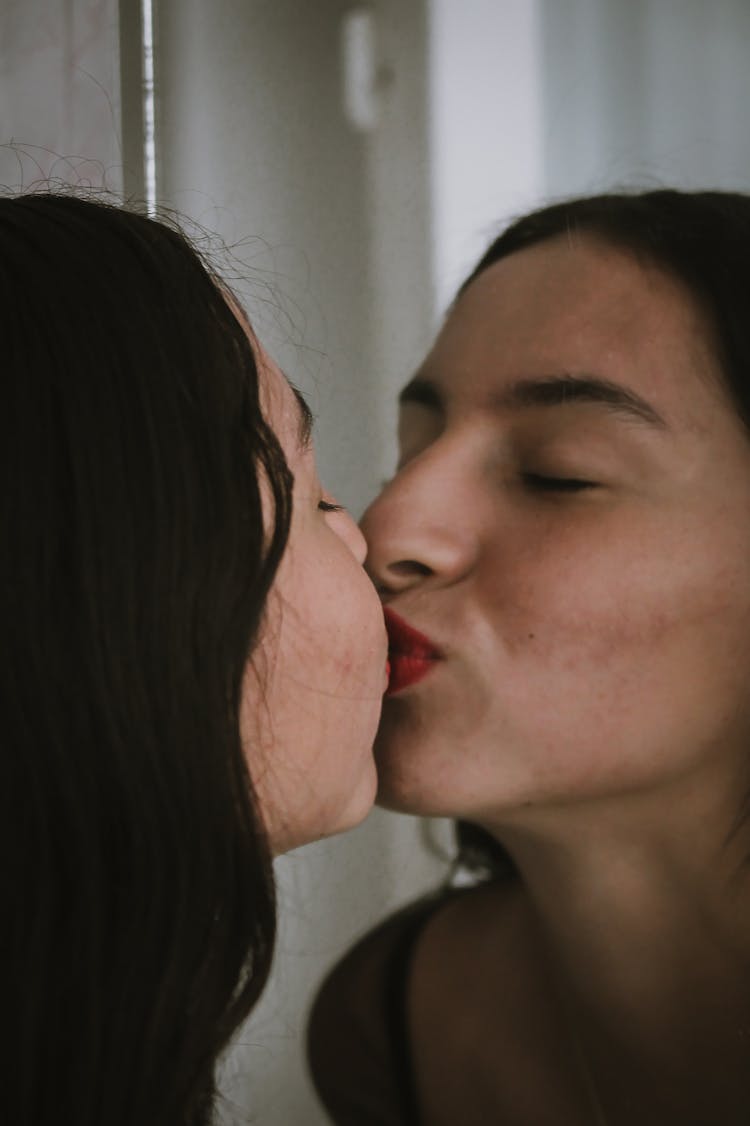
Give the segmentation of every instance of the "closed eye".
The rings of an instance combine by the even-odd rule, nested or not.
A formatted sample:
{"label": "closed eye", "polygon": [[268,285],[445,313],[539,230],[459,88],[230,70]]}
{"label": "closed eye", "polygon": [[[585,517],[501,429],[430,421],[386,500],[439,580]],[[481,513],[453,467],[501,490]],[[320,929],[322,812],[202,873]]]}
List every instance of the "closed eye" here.
{"label": "closed eye", "polygon": [[549,476],[533,473],[523,473],[522,478],[524,485],[532,491],[570,493],[596,488],[596,483],[585,479]]}
{"label": "closed eye", "polygon": [[344,506],[324,500],[320,500],[318,503],[318,509],[323,512],[328,513],[340,512],[344,510]]}

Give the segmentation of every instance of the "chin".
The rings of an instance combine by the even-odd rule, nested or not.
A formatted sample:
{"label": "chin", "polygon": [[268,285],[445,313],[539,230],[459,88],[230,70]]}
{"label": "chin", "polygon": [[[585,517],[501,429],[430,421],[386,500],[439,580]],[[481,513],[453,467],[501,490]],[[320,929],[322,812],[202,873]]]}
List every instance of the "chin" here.
{"label": "chin", "polygon": [[356,827],[363,822],[372,810],[377,795],[377,776],[371,751],[367,752],[367,767],[358,778],[356,784],[336,805],[335,810],[330,807],[327,816],[322,819],[317,832],[310,836],[310,840],[330,837],[343,833]]}
{"label": "chin", "polygon": [[455,793],[437,792],[432,782],[431,772],[426,764],[416,777],[410,772],[406,773],[402,770],[394,770],[387,765],[378,763],[379,778],[376,803],[379,807],[395,812],[424,817],[450,817],[461,816],[455,810]]}
{"label": "chin", "polygon": [[368,753],[364,767],[350,788],[344,793],[328,791],[324,801],[317,803],[310,802],[295,816],[290,810],[283,819],[277,817],[266,827],[272,856],[276,857],[319,840],[339,834],[355,827],[363,821],[372,810],[376,796],[377,778],[371,752]]}
{"label": "chin", "polygon": [[367,756],[368,767],[359,784],[347,803],[340,819],[338,827],[332,830],[335,833],[342,832],[355,827],[365,820],[373,808],[377,796],[378,782],[375,763],[370,749]]}
{"label": "chin", "polygon": [[420,746],[421,739],[410,738],[409,734],[395,728],[393,724],[383,723],[375,744],[375,759],[378,777],[376,804],[382,808],[397,812],[420,816],[452,816],[451,812],[445,812],[445,803],[451,804],[451,796],[455,797],[455,787],[439,782],[437,775],[437,760],[430,748]]}

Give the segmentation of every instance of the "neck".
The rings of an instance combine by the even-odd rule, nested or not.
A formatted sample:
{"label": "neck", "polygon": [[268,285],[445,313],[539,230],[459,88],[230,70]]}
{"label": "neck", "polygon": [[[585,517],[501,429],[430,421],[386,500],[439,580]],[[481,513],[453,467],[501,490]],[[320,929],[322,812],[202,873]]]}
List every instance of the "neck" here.
{"label": "neck", "polygon": [[[616,1106],[617,1084],[639,1075],[653,1098],[654,1076],[669,1077],[672,1085],[702,1072],[707,1089],[723,1091],[730,1106],[744,1099],[743,1113],[750,1113],[749,1065],[750,1055],[750,881],[744,861],[750,852],[746,827],[730,837],[733,816],[729,802],[718,801],[708,810],[706,792],[692,802],[685,791],[592,804],[586,808],[533,811],[484,823],[513,855],[562,1005],[595,1075],[604,1076],[603,1093]],[[614,1063],[630,1059],[631,1070]]]}

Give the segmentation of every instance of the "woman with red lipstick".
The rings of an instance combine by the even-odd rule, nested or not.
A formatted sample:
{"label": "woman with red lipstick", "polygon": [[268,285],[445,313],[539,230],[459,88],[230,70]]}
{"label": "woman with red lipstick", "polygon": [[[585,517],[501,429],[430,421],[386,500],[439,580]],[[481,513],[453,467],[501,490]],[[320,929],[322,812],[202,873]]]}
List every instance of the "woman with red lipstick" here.
{"label": "woman with red lipstick", "polygon": [[750,197],[729,193],[663,191],[575,200],[546,208],[517,221],[495,241],[459,293],[431,352],[401,394],[399,469],[364,518],[369,568],[388,610],[393,672],[376,748],[382,804],[394,809],[461,820],[461,863],[483,869],[472,887],[450,887],[382,925],[347,956],[325,983],[311,1019],[311,1062],[319,1091],[335,1123],[444,1126],[746,1126],[750,1119],[750,243]]}
{"label": "woman with red lipstick", "polygon": [[419,681],[430,672],[435,662],[441,658],[439,652],[425,636],[411,627],[387,605],[383,608],[388,637],[389,680],[386,694],[390,696]]}
{"label": "woman with red lipstick", "polygon": [[372,806],[376,781],[372,750],[385,679],[386,639],[380,602],[362,567],[366,548],[360,531],[319,484],[311,438],[311,413],[256,340],[237,302],[178,231],[135,212],[80,198],[41,193],[0,199],[0,275],[3,363],[0,429],[2,548],[0,556],[2,767],[3,1047],[0,1119],[11,1126],[206,1126],[215,1121],[215,1065],[264,989],[276,937],[272,855],[358,823]]}

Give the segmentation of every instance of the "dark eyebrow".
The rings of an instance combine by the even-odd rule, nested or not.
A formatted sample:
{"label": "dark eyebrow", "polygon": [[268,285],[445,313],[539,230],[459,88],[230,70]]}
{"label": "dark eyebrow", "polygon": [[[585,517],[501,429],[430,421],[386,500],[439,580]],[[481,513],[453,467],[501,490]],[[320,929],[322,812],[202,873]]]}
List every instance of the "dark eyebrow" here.
{"label": "dark eyebrow", "polygon": [[291,389],[297,401],[299,409],[299,426],[298,430],[299,442],[301,449],[304,450],[308,448],[312,440],[312,435],[314,423],[314,416],[307,403],[300,391],[290,382]]}
{"label": "dark eyebrow", "polygon": [[[491,396],[488,404],[495,409],[556,406],[584,402],[599,403],[631,418],[661,428],[667,428],[666,420],[649,402],[636,393],[616,383],[596,376],[564,374],[518,381]],[[440,412],[444,411],[444,402],[439,390],[430,380],[417,376],[404,388],[399,397],[400,404],[417,403]]]}

